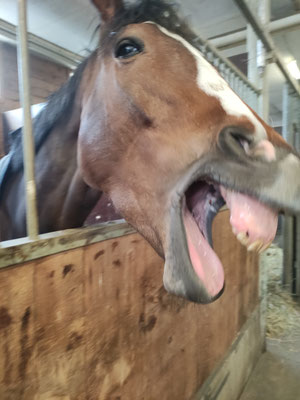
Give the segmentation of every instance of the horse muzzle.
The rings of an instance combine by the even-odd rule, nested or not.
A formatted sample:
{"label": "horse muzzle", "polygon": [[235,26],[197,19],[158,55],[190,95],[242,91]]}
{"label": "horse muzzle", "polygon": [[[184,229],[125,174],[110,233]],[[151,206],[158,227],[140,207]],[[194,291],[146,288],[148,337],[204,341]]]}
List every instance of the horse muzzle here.
{"label": "horse muzzle", "polygon": [[164,286],[170,292],[198,303],[208,303],[217,299],[224,292],[225,280],[222,264],[213,250],[211,234],[211,224],[220,207],[226,202],[230,210],[232,228],[239,241],[251,251],[262,251],[266,249],[275,237],[279,212],[300,213],[300,157],[295,153],[289,152],[287,148],[278,148],[267,141],[251,148],[250,144],[245,152],[245,144],[241,144],[234,138],[230,138],[230,143],[223,143],[210,158],[203,159],[195,163],[181,180],[174,191],[170,214],[167,242],[165,252]]}

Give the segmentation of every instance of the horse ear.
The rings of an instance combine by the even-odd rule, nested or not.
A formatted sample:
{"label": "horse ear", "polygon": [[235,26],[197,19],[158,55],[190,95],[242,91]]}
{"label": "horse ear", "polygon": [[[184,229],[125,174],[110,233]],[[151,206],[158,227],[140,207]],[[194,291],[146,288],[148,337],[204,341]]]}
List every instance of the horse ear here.
{"label": "horse ear", "polygon": [[106,22],[110,21],[116,14],[119,11],[124,7],[123,0],[92,0],[92,2],[99,11],[101,15],[102,21]]}

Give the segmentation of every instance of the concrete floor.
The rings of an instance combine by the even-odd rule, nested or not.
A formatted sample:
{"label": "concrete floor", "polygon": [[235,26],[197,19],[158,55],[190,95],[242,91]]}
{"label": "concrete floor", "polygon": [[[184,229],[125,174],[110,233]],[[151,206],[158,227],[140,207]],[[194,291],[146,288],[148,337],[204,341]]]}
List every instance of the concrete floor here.
{"label": "concrete floor", "polygon": [[298,329],[296,329],[287,336],[279,339],[267,339],[267,351],[262,355],[253,372],[247,384],[243,393],[239,400],[300,400],[300,324]]}

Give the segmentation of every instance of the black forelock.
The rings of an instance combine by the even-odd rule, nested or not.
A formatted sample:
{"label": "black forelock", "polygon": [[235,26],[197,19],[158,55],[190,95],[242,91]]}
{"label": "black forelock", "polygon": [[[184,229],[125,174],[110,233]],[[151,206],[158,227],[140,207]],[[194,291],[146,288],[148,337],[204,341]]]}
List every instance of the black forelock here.
{"label": "black forelock", "polygon": [[125,3],[124,8],[123,7],[105,27],[100,43],[100,47],[105,45],[110,42],[110,37],[115,33],[117,33],[123,29],[126,25],[141,23],[148,21],[153,22],[163,27],[169,31],[179,35],[192,43],[197,39],[196,35],[189,27],[187,23],[179,14],[178,5],[173,2],[168,2],[165,0],[140,0],[133,3]]}

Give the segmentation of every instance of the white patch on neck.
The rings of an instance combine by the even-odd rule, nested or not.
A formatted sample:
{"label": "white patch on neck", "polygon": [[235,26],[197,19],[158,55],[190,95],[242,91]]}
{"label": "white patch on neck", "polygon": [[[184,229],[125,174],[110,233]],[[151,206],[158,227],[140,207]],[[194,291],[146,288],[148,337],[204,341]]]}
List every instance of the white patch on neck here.
{"label": "white patch on neck", "polygon": [[197,80],[197,84],[200,89],[207,94],[216,98],[220,101],[222,107],[227,114],[237,117],[247,117],[254,126],[258,141],[259,140],[266,139],[267,135],[263,126],[253,113],[234,92],[213,66],[205,59],[201,52],[180,36],[171,32],[159,25],[150,21],[146,22],[156,25],[162,33],[180,42],[194,57],[196,61],[198,71]]}

